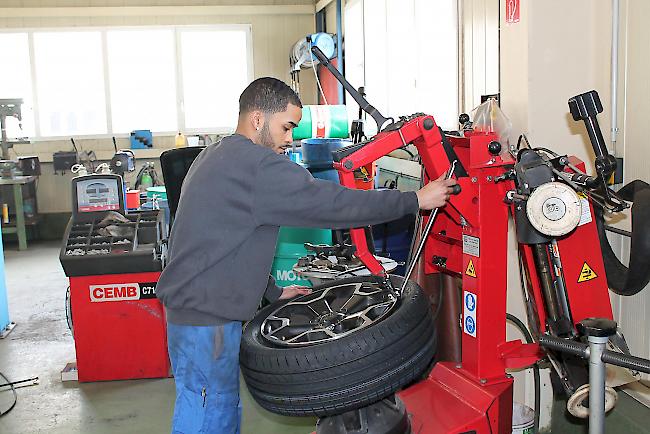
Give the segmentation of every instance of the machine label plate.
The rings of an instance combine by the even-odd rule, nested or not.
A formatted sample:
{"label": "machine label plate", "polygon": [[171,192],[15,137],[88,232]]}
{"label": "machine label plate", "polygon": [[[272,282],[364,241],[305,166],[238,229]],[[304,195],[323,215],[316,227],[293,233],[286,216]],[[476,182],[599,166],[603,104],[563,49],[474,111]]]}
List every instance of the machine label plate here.
{"label": "machine label plate", "polygon": [[577,226],[581,226],[591,222],[592,220],[590,205],[589,199],[587,197],[584,193],[577,193],[580,199],[581,209],[581,213],[580,220]]}
{"label": "machine label plate", "polygon": [[463,243],[463,253],[476,257],[480,257],[480,238],[468,235],[462,235]]}
{"label": "machine label plate", "polygon": [[107,302],[135,300],[156,298],[155,288],[156,282],[142,282],[140,283],[118,283],[98,285],[90,285],[89,288],[91,302]]}
{"label": "machine label plate", "polygon": [[477,297],[475,294],[468,291],[463,291],[463,298],[464,311],[463,320],[463,332],[473,337],[476,337],[477,331],[477,322],[476,318],[477,308]]}

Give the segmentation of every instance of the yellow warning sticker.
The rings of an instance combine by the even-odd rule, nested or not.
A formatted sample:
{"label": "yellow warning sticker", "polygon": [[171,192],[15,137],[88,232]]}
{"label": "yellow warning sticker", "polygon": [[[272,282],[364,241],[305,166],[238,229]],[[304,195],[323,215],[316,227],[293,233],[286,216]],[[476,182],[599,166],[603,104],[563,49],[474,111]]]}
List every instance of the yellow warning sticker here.
{"label": "yellow warning sticker", "polygon": [[465,274],[471,277],[475,278],[477,277],[475,268],[472,260],[470,258]]}
{"label": "yellow warning sticker", "polygon": [[597,278],[598,276],[591,268],[585,261],[582,268],[578,279],[578,283],[580,283],[588,281]]}

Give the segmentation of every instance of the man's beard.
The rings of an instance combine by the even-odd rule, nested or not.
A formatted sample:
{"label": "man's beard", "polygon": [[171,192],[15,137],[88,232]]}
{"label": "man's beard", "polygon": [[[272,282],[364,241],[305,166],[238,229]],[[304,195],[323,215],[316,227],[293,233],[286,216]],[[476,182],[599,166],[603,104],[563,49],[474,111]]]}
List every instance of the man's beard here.
{"label": "man's beard", "polygon": [[260,132],[260,144],[266,147],[273,148],[274,144],[270,133],[270,129],[268,123],[269,122],[265,122]]}

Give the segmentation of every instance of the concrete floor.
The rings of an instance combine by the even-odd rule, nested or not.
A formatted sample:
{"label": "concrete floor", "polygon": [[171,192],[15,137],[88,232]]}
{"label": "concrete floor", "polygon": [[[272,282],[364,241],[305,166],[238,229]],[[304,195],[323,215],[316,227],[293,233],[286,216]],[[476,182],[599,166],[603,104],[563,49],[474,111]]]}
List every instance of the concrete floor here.
{"label": "concrete floor", "polygon": [[[646,434],[650,433],[650,426],[648,423],[649,409],[625,393],[619,392],[616,407],[606,415],[605,422],[605,432],[608,434]],[[589,429],[587,420],[583,419],[578,419],[570,415],[566,409],[566,400],[562,398],[554,400],[552,418],[552,423],[550,433],[575,434],[588,434]]]}
{"label": "concrete floor", "polygon": [[[58,261],[59,243],[31,243],[27,251],[19,252],[11,244],[5,252],[5,258],[10,317],[18,325],[6,339],[0,339],[0,371],[14,381],[37,376],[41,379],[38,385],[18,388],[18,403],[13,411],[0,419],[0,434],[43,433],[94,433],[164,433],[169,431],[174,399],[174,379],[119,381],[95,383],[60,382],[60,370],[75,358],[74,343],[66,322],[65,311],[65,295],[68,282]],[[242,383],[242,399],[244,410],[242,434],[306,434],[313,431],[315,419],[281,417],[265,411],[255,404]],[[607,418],[607,433],[649,434],[648,409],[627,396],[621,396],[618,406]],[[566,417],[563,401],[556,401],[554,407],[552,433],[587,433],[584,421],[573,421]],[[12,392],[2,391],[0,395],[0,411],[4,411],[12,402]]]}
{"label": "concrete floor", "polygon": [[[160,433],[169,432],[174,399],[174,379],[141,380],[92,383],[60,382],[60,370],[75,358],[74,342],[66,323],[65,310],[65,295],[68,282],[58,261],[59,243],[30,243],[28,251],[18,252],[10,244],[5,251],[5,267],[11,320],[18,325],[6,339],[0,339],[0,371],[14,381],[39,376],[39,385],[18,388],[18,403],[12,412],[0,419],[0,433],[14,434],[25,433]],[[273,415],[258,407],[242,385],[242,398],[244,410],[242,434],[304,434],[313,431],[315,420],[306,418],[290,418]],[[0,411],[5,410],[13,400],[11,392],[0,392]]]}

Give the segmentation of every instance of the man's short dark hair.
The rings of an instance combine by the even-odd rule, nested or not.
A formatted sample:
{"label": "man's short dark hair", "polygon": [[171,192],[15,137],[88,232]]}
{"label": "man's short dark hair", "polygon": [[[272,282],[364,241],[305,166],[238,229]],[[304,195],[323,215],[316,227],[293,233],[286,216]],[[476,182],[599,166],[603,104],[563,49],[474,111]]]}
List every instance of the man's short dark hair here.
{"label": "man's short dark hair", "polygon": [[263,77],[257,79],[250,83],[240,96],[239,101],[239,115],[257,110],[270,114],[285,111],[289,103],[302,109],[302,104],[296,93],[286,84],[282,81],[271,77]]}

